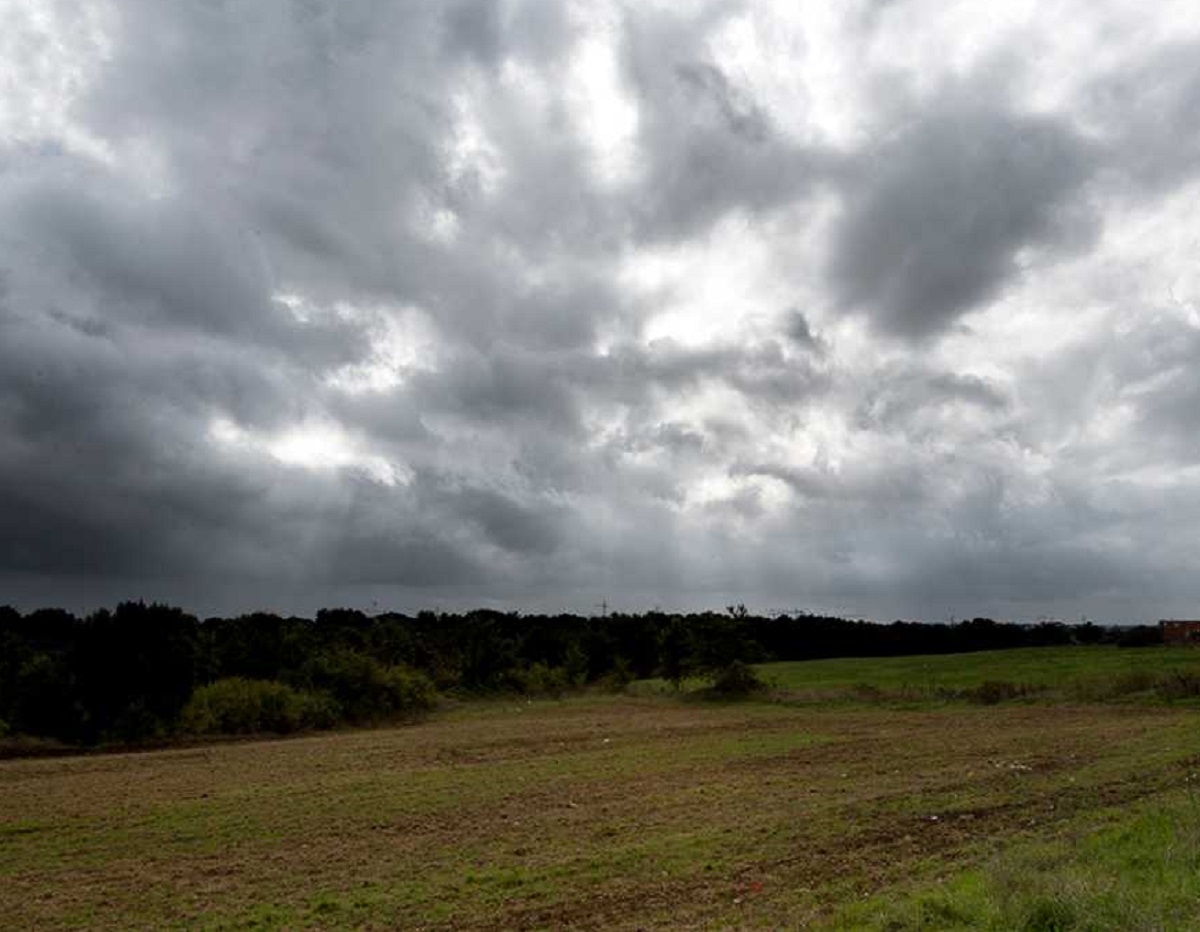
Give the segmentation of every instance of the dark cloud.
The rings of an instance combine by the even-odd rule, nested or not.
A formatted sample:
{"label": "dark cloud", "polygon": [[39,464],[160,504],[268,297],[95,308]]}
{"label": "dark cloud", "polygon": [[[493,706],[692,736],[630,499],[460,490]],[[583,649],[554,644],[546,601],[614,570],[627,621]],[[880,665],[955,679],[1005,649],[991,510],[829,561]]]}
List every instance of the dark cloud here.
{"label": "dark cloud", "polygon": [[483,64],[493,68],[504,52],[503,37],[502,10],[500,4],[472,1],[449,4],[443,22],[443,34],[446,47],[453,58],[462,52],[473,57]]}
{"label": "dark cloud", "polygon": [[751,144],[762,144],[767,142],[772,130],[769,119],[761,108],[743,92],[734,87],[720,69],[710,63],[699,62],[695,63],[682,63],[676,66],[675,72],[679,80],[694,93],[694,108],[713,107],[730,132]]}
{"label": "dark cloud", "polygon": [[945,29],[936,12],[906,18],[894,4],[858,4],[831,33],[735,2],[588,9],[536,2],[303,3],[251,8],[127,1],[96,21],[103,43],[55,13],[14,15],[16,91],[0,91],[0,332],[0,599],[183,597],[198,610],[312,609],[326,603],[589,609],[602,598],[625,607],[795,606],[887,616],[1133,605],[1150,586],[1170,605],[1193,597],[1197,384],[1196,292],[1180,267],[1158,283],[1157,236],[1182,255],[1181,205],[1200,147],[1195,39],[1132,40],[1035,99],[1039,63],[1010,44],[898,71],[878,43]]}
{"label": "dark cloud", "polygon": [[57,309],[60,318],[96,335],[111,335],[120,324],[156,330],[193,331],[197,337],[214,336],[258,344],[266,352],[277,351],[315,367],[329,367],[357,360],[369,349],[368,323],[328,317],[302,322],[271,296],[258,239],[232,217],[206,216],[202,206],[189,200],[151,199],[118,179],[97,177],[89,184],[43,184],[21,192],[12,201],[12,220],[22,239],[36,238],[54,251],[39,258],[44,263],[55,262],[57,274],[71,280],[86,294],[89,316],[73,317],[80,309]]}
{"label": "dark cloud", "polygon": [[606,357],[593,359],[582,373],[589,390],[609,393],[631,405],[656,392],[675,393],[699,387],[706,383],[719,383],[734,389],[753,400],[801,405],[821,392],[826,384],[826,374],[806,357],[789,355],[777,342],[767,341],[738,346],[715,346],[693,348],[665,339],[647,344],[627,344],[614,347]]}
{"label": "dark cloud", "polygon": [[495,346],[490,353],[465,352],[449,360],[438,371],[416,374],[404,392],[420,412],[450,416],[467,425],[483,422],[499,428],[521,428],[534,431],[551,430],[563,438],[579,437],[583,429],[582,415],[570,365],[570,357],[560,358],[550,354],[533,354],[513,347]]}
{"label": "dark cloud", "polygon": [[1086,406],[1088,419],[1120,417],[1127,420],[1124,445],[1108,446],[1099,437],[1091,442],[1093,456],[1103,456],[1127,472],[1140,468],[1173,474],[1200,463],[1200,327],[1162,309],[1147,314],[1142,326],[1131,334],[1103,334],[1079,349],[1077,356],[1063,364],[1074,376],[1079,405]]}
{"label": "dark cloud", "polygon": [[698,19],[646,14],[628,20],[625,66],[628,81],[640,102],[639,142],[644,161],[640,168],[643,178],[634,207],[638,233],[649,238],[681,238],[695,234],[731,211],[768,212],[790,205],[837,171],[837,160],[826,151],[799,146],[780,133],[749,91],[739,87],[708,57],[703,47],[709,30],[736,11],[735,4],[714,4]]}
{"label": "dark cloud", "polygon": [[929,502],[928,479],[914,466],[902,464],[880,469],[871,467],[836,471],[825,465],[797,466],[784,463],[738,463],[731,466],[730,473],[735,476],[760,476],[777,480],[786,485],[804,503],[816,501],[840,501],[853,507],[888,506],[892,503],[902,503],[905,509],[917,510]]}
{"label": "dark cloud", "polygon": [[1098,165],[1098,155],[1068,124],[1055,118],[1017,113],[987,99],[963,93],[924,102],[919,113],[863,156],[856,187],[847,193],[847,209],[832,247],[831,280],[842,306],[866,315],[881,332],[913,340],[938,334],[1002,289],[1017,272],[1016,257],[1022,248],[1061,249],[1075,247],[1095,234],[1085,207],[1075,197]]}
{"label": "dark cloud", "polygon": [[979,376],[899,368],[890,372],[867,390],[855,413],[857,423],[866,430],[899,431],[914,437],[942,434],[947,417],[964,417],[977,424],[984,423],[994,429],[996,416],[1010,412],[1011,401],[1003,390]]}
{"label": "dark cloud", "polygon": [[793,343],[802,348],[815,351],[821,351],[822,346],[818,338],[814,333],[808,319],[800,310],[792,309],[787,313],[785,331],[787,336]]}
{"label": "dark cloud", "polygon": [[502,493],[495,490],[468,487],[444,492],[440,497],[445,507],[456,516],[475,525],[491,543],[505,550],[524,555],[549,554],[561,543],[564,516],[562,508],[542,502],[539,507],[521,503]]}
{"label": "dark cloud", "polygon": [[1176,41],[1143,56],[1130,67],[1124,67],[1102,77],[1089,87],[1083,112],[1096,126],[1101,137],[1113,149],[1109,167],[1118,177],[1132,181],[1137,187],[1160,191],[1195,177],[1200,156],[1200,41]]}

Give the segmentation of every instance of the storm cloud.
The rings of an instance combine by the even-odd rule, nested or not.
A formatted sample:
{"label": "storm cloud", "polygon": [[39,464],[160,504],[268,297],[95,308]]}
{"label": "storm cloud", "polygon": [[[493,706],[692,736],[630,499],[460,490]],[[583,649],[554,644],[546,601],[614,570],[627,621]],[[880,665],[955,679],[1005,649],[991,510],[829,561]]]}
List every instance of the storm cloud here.
{"label": "storm cloud", "polygon": [[996,294],[1015,275],[1017,254],[1024,248],[1058,249],[1091,235],[1092,221],[1073,201],[1094,167],[1095,158],[1064,120],[1005,112],[986,99],[952,99],[927,102],[928,109],[865,156],[860,184],[849,196],[845,219],[833,245],[832,280],[845,306],[862,310],[885,332],[918,339],[936,333]]}
{"label": "storm cloud", "polygon": [[52,2],[10,4],[0,54],[0,602],[81,606],[137,596],[183,601],[194,611],[309,610],[335,603],[408,609],[489,604],[518,609],[797,607],[882,618],[984,615],[1140,621],[1195,611],[1200,325],[1194,205],[1200,186],[1200,28],[1185,4],[1082,3],[984,16],[923,0],[798,11],[785,4],[454,2],[223,5],[117,0],[74,12]]}

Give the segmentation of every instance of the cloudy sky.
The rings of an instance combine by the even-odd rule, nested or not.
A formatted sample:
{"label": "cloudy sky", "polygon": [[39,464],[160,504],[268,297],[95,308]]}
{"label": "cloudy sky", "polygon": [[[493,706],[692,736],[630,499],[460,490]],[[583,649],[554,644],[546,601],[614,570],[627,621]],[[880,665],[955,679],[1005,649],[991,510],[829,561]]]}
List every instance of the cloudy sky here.
{"label": "cloudy sky", "polygon": [[321,607],[575,609],[801,608],[871,617],[1142,620],[1200,614],[1200,24],[1193,3],[893,0],[828,3],[293,0],[289,3],[0,0],[0,540],[0,602],[85,608],[130,597],[170,599],[200,613]]}

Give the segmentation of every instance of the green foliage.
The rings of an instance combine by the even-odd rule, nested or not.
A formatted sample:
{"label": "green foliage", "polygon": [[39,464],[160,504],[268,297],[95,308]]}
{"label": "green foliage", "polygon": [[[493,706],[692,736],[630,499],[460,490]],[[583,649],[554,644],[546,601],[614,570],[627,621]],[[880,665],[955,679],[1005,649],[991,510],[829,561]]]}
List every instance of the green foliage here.
{"label": "green foliage", "polygon": [[329,692],[336,701],[344,718],[352,722],[367,722],[420,714],[432,709],[436,703],[436,689],[428,676],[402,665],[386,666],[369,656],[343,647],[320,654],[307,663],[301,673],[300,681],[307,688]]}
{"label": "green foliage", "polygon": [[733,661],[752,662],[762,660],[761,649],[751,634],[749,617],[743,613],[739,614],[735,607],[729,615],[724,616],[710,613],[689,619],[687,625],[690,653],[690,667],[700,673],[710,674],[723,669]]}
{"label": "green foliage", "polygon": [[[572,640],[567,646],[564,652],[563,670],[569,684],[573,686],[583,686],[587,681],[589,665],[587,656],[577,640]],[[618,658],[618,662],[622,662],[624,658]],[[624,664],[628,669],[628,663]]]}
{"label": "green foliage", "polygon": [[471,618],[471,623],[462,627],[459,633],[461,664],[459,674],[461,685],[470,690],[489,690],[504,687],[505,678],[520,665],[517,639],[508,632],[507,619],[494,613],[477,612]]}
{"label": "green foliage", "polygon": [[599,680],[597,685],[606,692],[617,693],[624,691],[635,679],[634,671],[628,661],[622,657],[617,657],[612,669]]}
{"label": "green foliage", "polygon": [[12,728],[19,733],[60,737],[73,737],[77,716],[73,699],[74,687],[68,666],[64,660],[55,658],[46,653],[38,652],[28,657],[16,672],[13,683]]}
{"label": "green foliage", "polygon": [[383,668],[382,691],[385,697],[389,715],[417,715],[432,710],[437,704],[437,692],[432,682],[425,674],[402,665],[394,665]]}
{"label": "green foliage", "polygon": [[713,672],[711,692],[723,698],[739,698],[751,696],[765,691],[768,687],[751,666],[737,659]]}
{"label": "green foliage", "polygon": [[687,628],[682,618],[678,616],[672,616],[660,633],[659,649],[660,661],[660,675],[671,684],[677,692],[688,674],[690,646]]}
{"label": "green foliage", "polygon": [[283,683],[231,677],[197,688],[181,713],[180,726],[184,732],[194,734],[247,734],[263,732],[288,733],[307,728],[326,728],[335,724],[341,712],[332,697],[325,693],[296,690]]}
{"label": "green foliage", "polygon": [[68,660],[76,681],[78,699],[88,716],[84,737],[91,740],[119,740],[129,743],[160,736],[171,729],[197,682],[199,641],[197,620],[176,607],[139,602],[121,602],[113,612],[98,611],[82,625],[74,654]]}
{"label": "green foliage", "polygon": [[[901,622],[885,625],[799,613],[759,618],[741,605],[689,615],[607,613],[602,617],[529,615],[497,611],[368,615],[356,609],[322,609],[314,619],[260,613],[201,621],[172,606],[128,601],[80,619],[58,608],[23,613],[0,605],[0,716],[15,733],[74,744],[139,743],[172,735],[196,686],[230,678],[283,683],[298,691],[329,694],[341,721],[366,722],[413,714],[432,707],[436,688],[469,694],[501,691],[554,696],[589,683],[618,692],[632,680],[661,676],[677,691],[703,678],[717,682],[713,695],[758,691],[740,665],[787,659],[786,666],[772,669],[771,681],[825,698],[886,702],[966,700],[990,705],[1035,694],[1088,701],[1130,697],[1152,702],[1200,699],[1199,652],[1156,647],[1135,651],[1115,650],[1114,643],[1151,644],[1161,636],[1156,627],[1136,631],[1060,625],[1012,626],[981,617],[950,626]],[[1107,642],[1101,647],[1053,647],[1083,640]],[[851,654],[873,655],[850,660],[818,660]]]}
{"label": "green foliage", "polygon": [[505,685],[523,695],[545,695],[559,698],[574,685],[569,678],[566,668],[549,666],[545,663],[537,662],[524,669],[513,670],[506,679]]}

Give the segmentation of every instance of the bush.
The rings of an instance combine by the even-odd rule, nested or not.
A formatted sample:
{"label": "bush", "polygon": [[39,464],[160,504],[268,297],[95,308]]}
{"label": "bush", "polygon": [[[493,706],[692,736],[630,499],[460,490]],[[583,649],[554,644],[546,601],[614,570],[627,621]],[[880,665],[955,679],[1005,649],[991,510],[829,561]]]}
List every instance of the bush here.
{"label": "bush", "polygon": [[437,693],[432,681],[422,673],[402,665],[381,668],[381,673],[375,684],[382,698],[381,705],[386,708],[385,715],[413,715],[429,711],[436,705]]}
{"label": "bush", "polygon": [[620,693],[635,680],[635,675],[628,661],[623,657],[617,657],[611,669],[598,680],[598,686],[603,690],[610,693]]}
{"label": "bush", "polygon": [[82,716],[76,700],[75,684],[68,663],[60,658],[56,659],[45,653],[34,653],[18,668],[12,688],[14,698],[11,710],[10,727],[18,733],[53,738],[66,741],[76,740],[80,737]]}
{"label": "bush", "polygon": [[262,732],[288,733],[307,728],[327,728],[336,723],[340,716],[336,702],[326,693],[301,691],[275,681],[253,680],[233,676],[196,688],[181,714],[180,726],[184,732],[195,734],[246,734]]}
{"label": "bush", "polygon": [[767,686],[752,667],[745,663],[736,660],[713,672],[712,693],[728,698],[749,696],[766,690]]}
{"label": "bush", "polygon": [[301,677],[301,684],[309,688],[328,691],[337,701],[345,718],[350,721],[364,722],[422,713],[433,708],[436,703],[436,690],[431,680],[425,674],[402,665],[386,666],[369,656],[345,648],[320,655],[307,665]]}
{"label": "bush", "polygon": [[511,671],[507,679],[509,684],[518,692],[525,695],[547,695],[556,698],[560,697],[572,686],[565,667],[553,667],[541,662],[536,662],[524,669]]}

